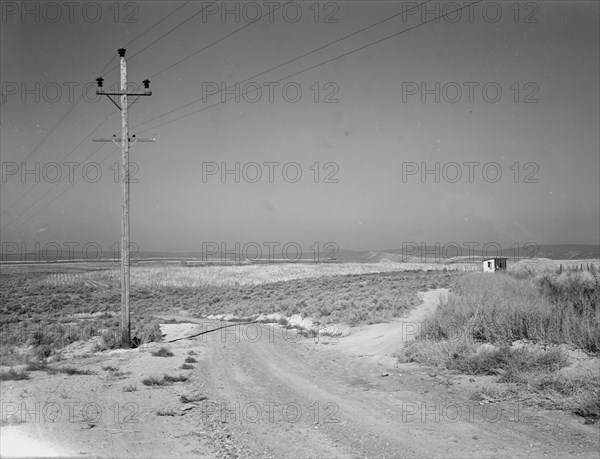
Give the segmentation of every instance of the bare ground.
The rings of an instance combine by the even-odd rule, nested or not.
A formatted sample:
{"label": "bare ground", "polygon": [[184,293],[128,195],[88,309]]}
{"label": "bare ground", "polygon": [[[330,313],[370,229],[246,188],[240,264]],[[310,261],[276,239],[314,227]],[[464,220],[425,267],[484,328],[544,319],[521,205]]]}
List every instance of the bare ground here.
{"label": "bare ground", "polygon": [[[359,457],[598,457],[600,438],[598,425],[585,425],[582,419],[565,412],[538,411],[531,407],[505,403],[480,403],[469,399],[473,392],[491,383],[489,378],[471,378],[448,374],[412,364],[398,364],[394,354],[412,337],[426,313],[435,309],[439,292],[427,292],[423,303],[409,317],[389,323],[357,327],[350,336],[338,339],[327,336],[306,338],[276,325],[234,325],[188,339],[131,350],[107,352],[88,357],[73,357],[59,364],[97,371],[97,375],[49,375],[44,372],[31,372],[32,380],[2,382],[2,455],[51,455],[93,457]],[[216,323],[171,324],[163,329],[167,341],[215,328]],[[143,377],[186,374],[190,379],[165,386],[149,387],[142,384]],[[165,345],[175,357],[154,357],[149,352]],[[195,357],[194,369],[179,370],[186,357]],[[198,400],[191,403],[180,401],[181,394]],[[123,386],[137,386],[137,391],[123,392]],[[121,373],[100,369],[107,366],[118,368]]]}

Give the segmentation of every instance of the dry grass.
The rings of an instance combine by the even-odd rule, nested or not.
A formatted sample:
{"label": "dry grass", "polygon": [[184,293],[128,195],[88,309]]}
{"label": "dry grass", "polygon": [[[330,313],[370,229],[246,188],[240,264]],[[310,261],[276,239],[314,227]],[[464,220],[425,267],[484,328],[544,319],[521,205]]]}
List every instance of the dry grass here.
{"label": "dry grass", "polygon": [[[583,349],[591,354],[600,354],[600,277],[595,269],[585,271],[569,269],[561,271],[543,270],[541,274],[517,277],[506,274],[471,274],[457,280],[453,291],[432,317],[426,320],[417,339],[405,348],[402,358],[469,374],[500,375],[499,382],[517,385],[503,396],[530,401],[552,409],[566,409],[585,416],[597,417],[600,410],[599,388],[600,372],[580,378],[571,378],[557,371],[569,364],[561,348],[566,345]],[[529,346],[516,346],[516,342],[531,342]]]}
{"label": "dry grass", "polygon": [[180,375],[173,376],[165,374],[164,373],[163,378],[154,377],[154,376],[142,379],[142,383],[147,386],[164,386],[169,385],[175,382],[184,382],[188,380],[188,376]]}
{"label": "dry grass", "polygon": [[[301,279],[347,275],[355,275],[373,273],[400,272],[409,271],[471,271],[479,268],[472,263],[443,264],[439,263],[360,263],[320,264],[316,263],[308,264],[298,263],[253,265],[243,266],[201,266],[195,267],[173,266],[131,267],[131,285],[147,287],[196,287],[209,285],[214,286],[234,286],[257,285]],[[93,278],[110,282],[119,280],[121,274],[117,271],[94,272]]]}
{"label": "dry grass", "polygon": [[50,374],[58,374],[60,373],[70,375],[93,375],[97,373],[92,370],[86,369],[81,369],[71,366],[57,367],[49,365],[43,362],[28,362],[25,368],[26,371],[44,371]]}
{"label": "dry grass", "polygon": [[[132,285],[130,300],[132,316],[132,336],[139,338],[142,343],[162,341],[158,319],[149,314],[163,314],[173,309],[186,310],[197,316],[228,314],[252,320],[263,314],[279,313],[288,317],[299,314],[322,322],[375,323],[404,315],[406,311],[419,303],[416,292],[450,285],[455,277],[462,275],[461,271],[444,271],[442,265],[428,264],[381,264],[307,264],[235,266],[133,268],[142,278],[147,272],[152,275],[140,285]],[[92,339],[97,343],[92,352],[118,348],[120,343],[120,290],[117,283],[106,282],[108,289],[79,282],[83,277],[86,281],[111,275],[109,271],[96,271],[87,276],[65,276],[74,282],[51,286],[45,280],[49,273],[40,267],[31,267],[32,271],[21,270],[0,276],[0,318],[2,330],[0,334],[0,361],[5,365],[15,365],[34,360],[43,361],[75,341]],[[430,272],[401,270],[415,265],[424,268],[442,268]],[[390,272],[336,275],[332,274],[370,271],[376,269]],[[202,285],[203,281],[219,285]],[[189,286],[172,287],[173,284]]]}
{"label": "dry grass", "polygon": [[485,342],[495,344],[507,344],[524,339],[537,342],[572,345],[593,353],[600,352],[600,282],[596,285],[586,280],[587,276],[564,273],[555,277],[542,276],[528,279],[517,279],[509,275],[480,273],[465,276],[458,280],[446,303],[424,324],[422,337],[432,340],[459,340],[467,342]]}
{"label": "dry grass", "polygon": [[[0,351],[2,364],[13,365],[23,363],[28,360],[42,361],[73,342],[93,339],[98,342],[96,350],[113,349],[119,346],[119,319],[117,312],[120,306],[120,294],[118,289],[100,289],[83,284],[76,284],[60,286],[49,285],[43,280],[45,273],[28,272],[0,276],[0,321],[2,329],[0,335]],[[140,338],[142,342],[161,341],[161,333],[158,321],[154,318],[147,315],[144,309],[132,310],[132,335]]]}
{"label": "dry grass", "polygon": [[8,370],[0,372],[0,381],[7,381],[11,380],[16,381],[21,380],[25,380],[29,379],[28,373],[23,369],[19,371],[12,368]]}
{"label": "dry grass", "polygon": [[507,378],[502,376],[498,382],[516,383],[494,387],[486,387],[472,396],[476,399],[489,399],[520,403],[525,401],[530,405],[535,405],[543,409],[570,411],[580,416],[593,420],[600,420],[600,376],[591,374],[579,375],[575,377],[549,372],[525,372],[527,373],[512,374]]}

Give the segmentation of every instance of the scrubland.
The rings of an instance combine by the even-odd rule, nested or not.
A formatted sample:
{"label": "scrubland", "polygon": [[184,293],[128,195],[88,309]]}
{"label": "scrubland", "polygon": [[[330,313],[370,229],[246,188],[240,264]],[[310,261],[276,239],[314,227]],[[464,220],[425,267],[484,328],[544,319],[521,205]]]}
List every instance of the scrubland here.
{"label": "scrubland", "polygon": [[[324,322],[375,323],[399,316],[419,303],[416,292],[447,285],[462,271],[445,269],[440,265],[428,272],[432,264],[422,265],[420,271],[407,271],[408,265],[357,264],[291,264],[239,266],[176,267],[170,266],[132,267],[130,295],[132,334],[144,342],[161,340],[158,316],[185,311],[197,317],[215,314],[232,314],[238,317],[252,318],[262,314],[279,313],[286,316],[297,314]],[[61,358],[58,350],[78,340],[94,338],[97,342],[95,350],[118,347],[121,299],[118,269],[61,273],[38,268],[33,270],[15,269],[0,276],[0,298],[2,306],[1,360],[2,364],[15,364],[32,359]]]}
{"label": "scrubland", "polygon": [[[593,419],[600,418],[600,371],[588,365],[600,352],[600,275],[595,265],[529,260],[515,265],[506,273],[469,272],[477,269],[477,265],[406,264],[392,263],[366,264],[290,264],[239,266],[133,266],[131,276],[132,336],[137,336],[142,342],[161,341],[160,316],[183,313],[197,317],[224,314],[251,320],[263,314],[277,313],[289,317],[295,314],[312,318],[315,323],[347,323],[352,325],[384,322],[400,317],[419,304],[418,292],[442,287],[451,288],[449,297],[421,326],[418,338],[405,347],[400,358],[465,374],[494,376],[498,383],[477,396],[526,401],[549,408],[566,409]],[[93,351],[118,347],[121,302],[118,270],[108,269],[61,273],[40,268],[30,271],[20,268],[11,272],[4,269],[0,278],[0,293],[2,326],[0,363],[7,365],[61,358],[61,349],[76,341],[95,339]],[[26,371],[9,371],[2,374],[2,379],[27,378]],[[581,362],[572,365],[579,355]]]}
{"label": "scrubland", "polygon": [[[515,270],[511,273],[471,273],[457,280],[447,300],[422,325],[419,337],[404,350],[403,359],[474,375],[498,375],[497,381],[501,383],[494,396],[504,398],[526,399],[548,408],[568,409],[584,416],[600,418],[600,377],[597,358],[600,351],[600,272],[592,266],[589,270],[572,267],[568,268],[550,269],[546,267],[539,272],[532,270]],[[579,359],[596,363],[589,366],[579,365],[579,370],[567,366]]]}

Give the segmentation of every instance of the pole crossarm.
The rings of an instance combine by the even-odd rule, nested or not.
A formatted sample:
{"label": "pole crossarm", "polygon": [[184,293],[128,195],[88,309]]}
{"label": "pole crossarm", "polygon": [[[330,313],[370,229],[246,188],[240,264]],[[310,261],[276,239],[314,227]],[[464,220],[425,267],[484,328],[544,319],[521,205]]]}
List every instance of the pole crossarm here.
{"label": "pole crossarm", "polygon": [[98,95],[106,95],[117,108],[122,111],[122,107],[110,96],[138,96],[136,97],[143,96],[152,96],[152,91],[140,92],[128,92],[124,91],[110,92],[106,92],[102,90],[97,90],[96,93]]}
{"label": "pole crossarm", "polygon": [[[112,142],[114,143],[120,147],[122,142],[122,138],[118,137],[113,137],[109,138],[96,138],[91,141],[96,142]],[[129,145],[131,146],[138,142],[154,142],[157,140],[153,138],[135,138],[135,135],[133,138],[129,138]]]}
{"label": "pole crossarm", "polygon": [[125,95],[130,96],[151,96],[152,92],[151,91],[147,92],[105,92],[101,90],[97,90],[96,93],[98,95],[117,96],[121,96]]}

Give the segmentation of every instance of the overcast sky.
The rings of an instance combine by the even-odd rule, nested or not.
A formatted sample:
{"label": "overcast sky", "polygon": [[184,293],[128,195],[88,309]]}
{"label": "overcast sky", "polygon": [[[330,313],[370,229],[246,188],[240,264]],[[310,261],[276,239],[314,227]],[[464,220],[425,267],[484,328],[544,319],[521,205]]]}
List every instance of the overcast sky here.
{"label": "overcast sky", "polygon": [[[297,242],[303,248],[332,241],[342,248],[359,250],[401,247],[403,243],[496,242],[504,246],[528,243],[600,243],[599,66],[599,2],[591,1],[484,2],[454,14],[451,9],[466,3],[430,2],[425,15],[410,2],[378,1],[299,2],[271,12],[264,2],[140,1],[122,3],[118,12],[113,1],[64,3],[2,1],[1,61],[2,243],[94,242],[106,249],[120,238],[120,186],[114,176],[121,152],[111,143],[92,143],[94,137],[120,136],[121,114],[106,96],[97,98],[91,85],[86,97],[74,106],[84,87],[101,75],[112,90],[119,77],[117,48],[127,48],[128,81],[139,84],[149,76],[152,96],[139,98],[128,114],[132,135],[157,138],[155,143],[133,144],[130,159],[138,165],[131,188],[131,238],[144,251],[201,251],[202,243]],[[241,82],[236,103],[234,86],[224,103],[214,88]],[[395,15],[395,17],[345,39],[339,39]],[[28,169],[41,172],[20,175],[24,158]],[[262,13],[266,17],[232,34]],[[305,54],[299,59],[255,77],[262,72]],[[261,95],[251,89],[268,82]],[[240,13],[222,16],[224,8]],[[435,23],[433,17],[453,13]]]}

